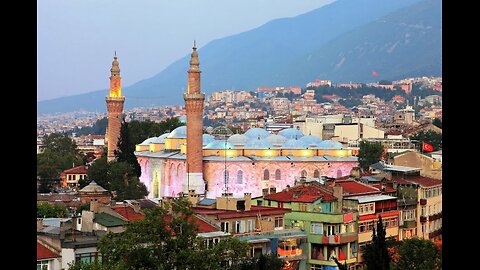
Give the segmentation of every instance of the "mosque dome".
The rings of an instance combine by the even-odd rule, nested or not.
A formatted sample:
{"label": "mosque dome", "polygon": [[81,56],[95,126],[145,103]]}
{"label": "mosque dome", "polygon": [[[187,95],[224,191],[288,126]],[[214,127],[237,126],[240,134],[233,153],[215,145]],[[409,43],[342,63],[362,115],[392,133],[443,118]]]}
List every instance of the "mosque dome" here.
{"label": "mosque dome", "polygon": [[185,126],[180,126],[175,129],[169,134],[167,138],[172,138],[183,139],[187,138],[187,127]]}
{"label": "mosque dome", "polygon": [[149,142],[151,143],[160,144],[164,143],[164,139],[171,133],[166,133],[164,134],[163,134],[158,137],[157,137],[151,141]]}
{"label": "mosque dome", "polygon": [[281,145],[287,141],[287,140],[288,139],[281,135],[271,134],[266,139],[274,145]]}
{"label": "mosque dome", "polygon": [[323,140],[318,146],[319,149],[343,149],[343,145],[340,142],[332,140]]}
{"label": "mosque dome", "polygon": [[140,144],[138,145],[147,146],[153,141],[157,139],[157,137],[153,137],[149,138],[145,140]]}
{"label": "mosque dome", "polygon": [[261,138],[259,139],[264,139],[270,135],[270,133],[264,129],[260,128],[252,128],[243,134],[246,136],[252,139],[256,139],[259,137]]}
{"label": "mosque dome", "polygon": [[205,146],[209,144],[211,142],[215,140],[214,136],[213,136],[209,134],[203,134],[202,136],[203,142],[203,146]]}
{"label": "mosque dome", "polygon": [[283,136],[288,139],[299,139],[305,135],[302,132],[295,128],[286,128],[288,129],[281,130],[278,134]]}
{"label": "mosque dome", "polygon": [[308,135],[300,138],[298,139],[301,141],[305,144],[309,146],[313,146],[318,147],[322,142],[322,141],[319,137],[312,135]]}
{"label": "mosque dome", "polygon": [[96,183],[93,179],[88,185],[78,191],[81,193],[104,193],[109,191],[105,189],[101,186],[97,184]]}
{"label": "mosque dome", "polygon": [[236,149],[235,146],[228,142],[226,142],[223,140],[213,140],[204,147],[204,149]]}
{"label": "mosque dome", "polygon": [[243,145],[248,142],[248,141],[250,138],[243,134],[235,134],[231,136],[226,140],[230,143],[234,145]]}
{"label": "mosque dome", "polygon": [[283,149],[306,149],[309,147],[305,143],[297,139],[289,139],[280,147]]}
{"label": "mosque dome", "polygon": [[269,141],[265,139],[257,138],[253,139],[251,139],[245,144],[243,148],[246,149],[272,149],[274,148],[273,144]]}

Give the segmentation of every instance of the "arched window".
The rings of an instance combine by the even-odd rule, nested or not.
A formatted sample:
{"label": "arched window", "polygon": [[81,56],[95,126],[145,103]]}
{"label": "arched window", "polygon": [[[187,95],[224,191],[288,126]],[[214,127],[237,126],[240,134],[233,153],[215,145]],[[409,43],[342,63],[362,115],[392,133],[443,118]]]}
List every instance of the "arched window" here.
{"label": "arched window", "polygon": [[229,171],[228,170],[224,170],[224,180],[228,185],[229,179]]}
{"label": "arched window", "polygon": [[314,178],[320,178],[320,172],[317,168],[314,172]]}
{"label": "arched window", "polygon": [[339,168],[337,171],[337,178],[343,177],[342,176],[342,172]]}
{"label": "arched window", "polygon": [[305,177],[306,178],[307,177],[307,173],[306,170],[302,170],[301,175],[301,177]]}
{"label": "arched window", "polygon": [[178,164],[177,167],[176,171],[176,175],[178,178],[181,174],[181,164]]}
{"label": "arched window", "polygon": [[236,183],[238,184],[242,184],[243,182],[243,172],[242,170],[238,170],[237,175],[237,179]]}
{"label": "arched window", "polygon": [[265,170],[264,171],[264,180],[269,180],[269,178],[270,174],[268,169],[267,169]]}
{"label": "arched window", "polygon": [[275,180],[281,180],[281,173],[280,169],[277,169],[275,172]]}

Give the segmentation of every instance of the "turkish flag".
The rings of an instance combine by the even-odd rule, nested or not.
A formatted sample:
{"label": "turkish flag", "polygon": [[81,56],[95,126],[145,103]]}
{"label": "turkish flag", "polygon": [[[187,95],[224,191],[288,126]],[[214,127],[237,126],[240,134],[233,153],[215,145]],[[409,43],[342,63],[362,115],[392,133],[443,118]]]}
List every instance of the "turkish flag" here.
{"label": "turkish flag", "polygon": [[428,152],[432,152],[434,150],[433,146],[427,143],[423,142],[422,143],[422,150]]}
{"label": "turkish flag", "polygon": [[372,71],[372,75],[374,76],[378,76],[380,74],[376,71]]}

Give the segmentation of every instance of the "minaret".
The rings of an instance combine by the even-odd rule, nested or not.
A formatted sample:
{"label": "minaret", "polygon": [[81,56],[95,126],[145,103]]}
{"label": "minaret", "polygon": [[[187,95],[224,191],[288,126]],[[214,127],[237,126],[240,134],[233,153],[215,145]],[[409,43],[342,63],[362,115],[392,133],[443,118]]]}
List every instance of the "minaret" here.
{"label": "minaret", "polygon": [[187,117],[187,162],[186,166],[187,170],[186,181],[182,186],[182,190],[185,194],[194,189],[196,194],[203,194],[205,191],[205,184],[203,178],[203,151],[202,147],[203,135],[203,113],[205,94],[200,92],[200,74],[198,54],[196,46],[194,41],[193,50],[191,54],[190,67],[188,71],[188,90],[184,95]]}
{"label": "minaret", "polygon": [[112,64],[110,80],[110,89],[109,96],[106,97],[106,101],[108,114],[108,120],[107,141],[108,151],[107,160],[110,161],[115,159],[115,155],[113,151],[117,149],[117,143],[119,138],[122,120],[122,116],[125,98],[125,97],[121,95],[121,81],[119,63],[115,52],[114,60],[113,60]]}

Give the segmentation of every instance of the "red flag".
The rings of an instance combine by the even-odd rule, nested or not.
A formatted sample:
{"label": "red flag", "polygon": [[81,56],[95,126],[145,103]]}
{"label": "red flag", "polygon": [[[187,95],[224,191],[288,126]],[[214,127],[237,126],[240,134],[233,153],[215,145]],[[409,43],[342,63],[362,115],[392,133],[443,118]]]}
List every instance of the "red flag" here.
{"label": "red flag", "polygon": [[433,146],[427,143],[423,142],[422,143],[422,150],[428,152],[432,152],[434,150]]}
{"label": "red flag", "polygon": [[372,74],[373,76],[377,76],[380,74],[376,71],[373,71]]}

